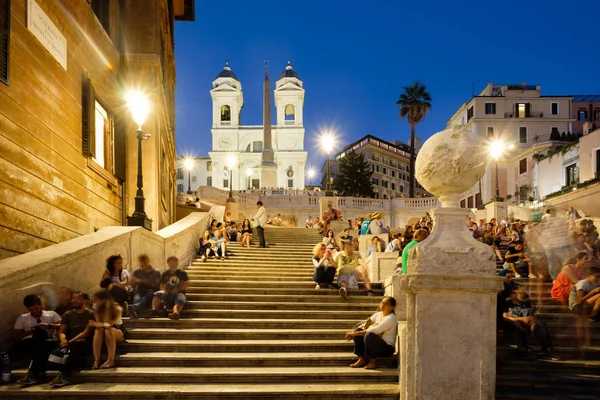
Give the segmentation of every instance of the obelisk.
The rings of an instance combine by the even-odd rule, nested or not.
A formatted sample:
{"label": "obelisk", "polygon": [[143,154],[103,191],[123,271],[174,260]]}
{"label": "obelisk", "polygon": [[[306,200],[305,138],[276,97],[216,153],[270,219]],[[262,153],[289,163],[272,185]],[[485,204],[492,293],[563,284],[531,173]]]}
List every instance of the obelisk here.
{"label": "obelisk", "polygon": [[273,188],[277,187],[277,166],[274,161],[274,154],[272,144],[271,119],[270,98],[270,81],[268,75],[268,60],[265,60],[264,98],[263,111],[263,146],[261,168],[261,186],[267,188]]}

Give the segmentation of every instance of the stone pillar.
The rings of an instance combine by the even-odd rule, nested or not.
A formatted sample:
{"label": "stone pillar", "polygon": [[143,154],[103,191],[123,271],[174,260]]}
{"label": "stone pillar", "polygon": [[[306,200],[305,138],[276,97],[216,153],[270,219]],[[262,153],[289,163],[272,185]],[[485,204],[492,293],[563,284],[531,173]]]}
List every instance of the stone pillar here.
{"label": "stone pillar", "polygon": [[430,236],[411,250],[408,263],[408,274],[398,280],[406,299],[406,321],[400,325],[401,351],[401,366],[400,370],[401,400],[492,400],[495,396],[496,337],[496,294],[502,285],[495,272],[494,254],[490,247],[473,239],[466,225],[469,210],[458,207],[460,194],[475,184],[485,164],[472,155],[486,154],[478,145],[478,139],[473,133],[458,128],[439,132],[428,140],[420,151],[416,163],[416,175],[419,182],[430,192],[441,197],[442,207],[433,210],[434,228]]}
{"label": "stone pillar", "polygon": [[505,202],[497,202],[493,201],[485,205],[487,221],[489,221],[493,218],[497,219],[498,223],[506,216],[508,216],[508,204]]}

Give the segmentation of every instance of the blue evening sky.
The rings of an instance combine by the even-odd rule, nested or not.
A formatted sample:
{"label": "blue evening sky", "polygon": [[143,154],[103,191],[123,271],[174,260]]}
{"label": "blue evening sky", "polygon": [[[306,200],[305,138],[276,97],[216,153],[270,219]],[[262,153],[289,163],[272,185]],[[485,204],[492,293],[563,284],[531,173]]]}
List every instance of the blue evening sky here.
{"label": "blue evening sky", "polygon": [[488,82],[540,84],[543,94],[600,94],[598,32],[597,27],[600,1],[584,0],[505,0],[501,1],[399,0],[299,0],[293,1],[253,0],[201,1],[196,1],[196,22],[176,23],[176,52],[177,75],[176,98],[178,155],[188,153],[205,157],[211,146],[211,84],[227,59],[242,84],[245,106],[242,112],[242,122],[246,125],[262,125],[262,86],[265,57],[270,60],[272,89],[279,74],[290,60],[302,79],[306,90],[304,111],[305,147],[309,153],[309,164],[319,169],[325,157],[318,149],[315,138],[322,129],[335,127],[339,138],[337,150],[367,134],[390,140],[397,139],[408,142],[411,129],[405,120],[400,120],[395,102],[405,86],[417,79],[425,84],[433,99],[431,112],[417,128],[417,136],[425,139],[443,128],[451,115],[475,93],[479,93]]}

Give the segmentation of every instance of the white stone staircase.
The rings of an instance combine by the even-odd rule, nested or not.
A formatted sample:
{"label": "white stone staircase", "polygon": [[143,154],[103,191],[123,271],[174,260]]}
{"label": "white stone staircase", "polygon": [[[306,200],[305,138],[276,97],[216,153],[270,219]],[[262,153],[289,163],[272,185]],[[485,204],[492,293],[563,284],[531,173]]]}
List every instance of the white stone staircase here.
{"label": "white stone staircase", "polygon": [[[275,228],[265,230],[269,249],[243,248],[237,243],[230,245],[231,255],[227,261],[210,260],[204,264],[197,259],[187,270],[193,283],[187,294],[188,303],[181,320],[155,319],[124,320],[132,335],[131,339],[119,349],[118,368],[109,370],[83,371],[73,377],[74,385],[55,390],[45,385],[22,389],[15,385],[0,388],[0,398],[5,399],[193,399],[356,399],[399,400],[398,371],[395,360],[386,360],[379,370],[352,369],[347,366],[356,358],[352,353],[352,343],[344,341],[344,333],[374,312],[381,297],[368,297],[361,293],[351,294],[349,302],[343,302],[335,291],[313,289],[311,253],[313,246],[322,239],[315,231],[298,228]],[[382,295],[381,286],[375,286],[376,293]]]}

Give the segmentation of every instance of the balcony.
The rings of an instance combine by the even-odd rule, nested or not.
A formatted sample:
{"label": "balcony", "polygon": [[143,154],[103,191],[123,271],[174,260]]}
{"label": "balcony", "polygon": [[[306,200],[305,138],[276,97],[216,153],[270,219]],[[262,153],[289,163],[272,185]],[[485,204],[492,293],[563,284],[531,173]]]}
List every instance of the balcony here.
{"label": "balcony", "polygon": [[530,112],[523,114],[518,114],[514,112],[510,111],[512,112],[505,112],[504,117],[507,118],[517,118],[521,119],[530,118],[543,118],[545,113],[541,112]]}

